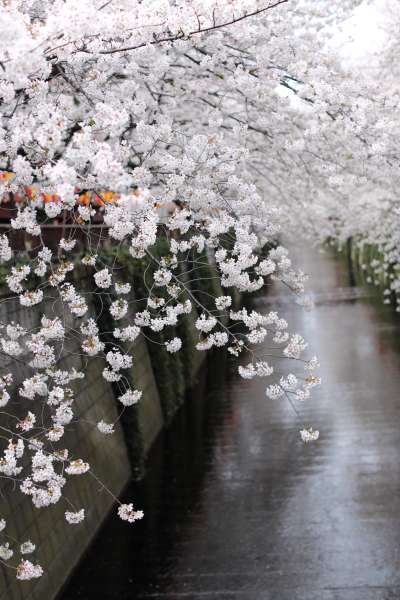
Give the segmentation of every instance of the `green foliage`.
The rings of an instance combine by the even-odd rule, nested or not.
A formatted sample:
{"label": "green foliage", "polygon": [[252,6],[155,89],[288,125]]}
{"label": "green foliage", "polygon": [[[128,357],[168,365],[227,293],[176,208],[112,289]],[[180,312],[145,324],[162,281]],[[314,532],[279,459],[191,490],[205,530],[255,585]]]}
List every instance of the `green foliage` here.
{"label": "green foliage", "polygon": [[[162,331],[145,333],[149,336],[146,340],[166,425],[169,425],[178,407],[183,403],[185,388],[190,385],[194,361],[194,353],[189,324],[188,315],[180,315],[177,325],[164,327]],[[99,259],[110,266],[116,261],[116,266],[121,268],[121,279],[130,283],[133,288],[136,302],[135,307],[138,312],[147,308],[148,288],[152,286],[154,272],[158,269],[157,265],[148,259],[133,259],[126,246],[114,247],[99,249]],[[153,255],[158,259],[168,254],[168,243],[165,237],[158,237],[155,245],[151,250]],[[182,348],[176,353],[170,354],[165,347],[165,342],[175,337],[180,337],[182,341]],[[164,287],[158,287],[156,296],[164,298],[167,302],[171,298]]]}
{"label": "green foliage", "polygon": [[215,289],[214,278],[217,277],[217,274],[211,265],[205,252],[199,256],[193,249],[189,254],[188,266],[189,268],[188,274],[190,281],[191,289],[196,299],[208,310],[215,310]]}
{"label": "green foliage", "polygon": [[[144,448],[139,416],[139,410],[137,405],[130,406],[124,408],[119,401],[118,406],[121,416],[121,422],[128,451],[131,466],[134,478],[138,479],[142,476],[143,472]],[[100,332],[102,341],[114,344],[115,339],[111,332],[114,328],[115,324],[110,314],[109,309],[110,305],[117,297],[115,292],[106,294],[93,294],[93,303],[98,320],[97,322]],[[136,388],[130,369],[125,369],[120,372],[127,378],[129,384],[132,389]],[[117,383],[111,383],[116,400],[121,393]],[[112,252],[109,257],[105,252],[102,258],[106,264],[110,264],[112,260]],[[119,341],[119,345],[123,347],[125,344]]]}

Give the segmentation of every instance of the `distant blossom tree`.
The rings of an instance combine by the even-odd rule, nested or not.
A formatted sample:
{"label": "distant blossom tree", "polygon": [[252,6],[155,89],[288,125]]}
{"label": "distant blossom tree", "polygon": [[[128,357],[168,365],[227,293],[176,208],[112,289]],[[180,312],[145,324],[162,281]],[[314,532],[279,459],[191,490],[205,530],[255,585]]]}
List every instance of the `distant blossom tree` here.
{"label": "distant blossom tree", "polygon": [[[176,324],[182,315],[199,309],[197,350],[226,346],[231,354],[247,353],[250,363],[238,368],[242,378],[266,377],[268,398],[286,397],[295,409],[321,380],[310,371],[318,366],[317,358],[302,359],[307,345],[302,336],[285,332],[289,324],[274,311],[233,311],[231,294],[214,298],[214,308],[206,307],[194,294],[181,267],[190,254],[201,265],[206,254],[213,256],[215,274],[223,288],[236,288],[242,293],[259,291],[267,281],[281,281],[293,291],[295,301],[307,311],[314,305],[304,293],[305,272],[292,270],[287,250],[275,243],[282,225],[289,219],[305,233],[321,240],[336,231],[338,218],[345,236],[345,220],[352,210],[350,200],[340,192],[347,184],[383,186],[388,177],[397,177],[398,166],[391,150],[397,144],[390,115],[397,102],[375,97],[373,88],[363,86],[358,75],[341,67],[338,56],[324,50],[323,38],[329,27],[347,18],[359,1],[267,0],[10,0],[0,8],[0,96],[1,100],[0,167],[6,175],[0,193],[24,196],[9,231],[23,230],[30,241],[28,262],[14,263],[19,252],[12,248],[8,231],[0,236],[0,256],[4,266],[12,259],[6,283],[21,307],[42,307],[41,327],[30,330],[10,320],[4,304],[2,318],[0,400],[4,418],[0,426],[5,447],[0,464],[1,477],[12,479],[37,508],[65,500],[67,521],[75,525],[84,519],[84,508],[71,506],[63,490],[68,478],[88,472],[96,485],[102,473],[93,474],[84,459],[69,460],[67,425],[74,422],[73,395],[68,382],[84,377],[84,371],[63,371],[58,363],[70,352],[69,339],[79,340],[82,356],[105,358],[104,379],[118,384],[123,408],[139,402],[141,390],[133,390],[120,371],[133,363],[122,342],[133,343],[138,336]],[[119,296],[108,309],[116,323],[113,344],[103,340],[96,319],[88,316],[87,295],[72,284],[74,237],[62,238],[56,253],[47,248],[37,211],[44,209],[48,223],[62,214],[85,236],[87,252],[80,261],[93,271],[94,293],[102,298],[112,291]],[[128,314],[130,283],[117,281],[118,269],[102,263],[97,244],[108,238],[118,250],[127,245],[132,259],[145,259],[155,267],[145,309],[136,312],[132,323],[120,329],[117,322]],[[17,567],[11,561],[13,552],[6,541],[0,547],[0,558],[21,580],[41,576],[42,568],[23,558]],[[20,421],[13,416],[8,388],[21,364],[28,373],[18,392],[26,403],[26,416]],[[280,378],[265,358],[281,357],[299,363],[306,372],[303,377],[288,373]],[[77,197],[88,192],[103,200],[103,225],[94,238],[92,225],[99,209],[92,205],[77,204]],[[144,515],[131,504],[118,506],[119,517],[132,523]],[[161,230],[169,249],[160,259],[152,248]],[[165,342],[165,352],[179,352],[183,342],[178,336]],[[306,442],[318,439],[318,432],[302,424],[301,439]],[[96,426],[105,435],[113,433],[113,424],[100,421]],[[35,550],[33,542],[22,543],[21,555]],[[38,414],[28,409],[33,398],[40,401]],[[28,456],[30,466],[23,468],[18,461]],[[118,195],[112,199],[105,198],[105,189]],[[43,206],[41,194],[54,198]],[[265,346],[267,334],[273,341]]]}

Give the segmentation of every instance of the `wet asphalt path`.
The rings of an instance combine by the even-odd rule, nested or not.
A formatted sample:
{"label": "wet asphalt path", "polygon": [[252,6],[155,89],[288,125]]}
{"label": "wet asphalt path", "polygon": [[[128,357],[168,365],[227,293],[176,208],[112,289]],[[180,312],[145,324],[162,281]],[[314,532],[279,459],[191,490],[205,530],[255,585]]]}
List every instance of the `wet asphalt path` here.
{"label": "wet asphalt path", "polygon": [[292,252],[302,268],[306,265],[317,308],[306,314],[277,286],[270,296],[271,307],[290,322],[290,331],[304,334],[309,344],[309,357],[317,355],[322,365],[317,372],[324,382],[300,408],[306,424],[320,430],[320,438],[316,443],[302,444],[296,414],[284,400],[272,401],[265,396],[265,383],[258,378],[250,381],[236,379],[237,363],[215,357],[207,370],[200,375],[197,387],[169,430],[164,433],[148,457],[146,480],[131,486],[123,499],[146,511],[142,522],[129,526],[112,516],[62,596],[62,600],[144,599],[179,600],[400,600],[400,325],[395,323],[390,308],[376,310],[363,291],[347,287],[342,266],[330,258],[303,247]]}

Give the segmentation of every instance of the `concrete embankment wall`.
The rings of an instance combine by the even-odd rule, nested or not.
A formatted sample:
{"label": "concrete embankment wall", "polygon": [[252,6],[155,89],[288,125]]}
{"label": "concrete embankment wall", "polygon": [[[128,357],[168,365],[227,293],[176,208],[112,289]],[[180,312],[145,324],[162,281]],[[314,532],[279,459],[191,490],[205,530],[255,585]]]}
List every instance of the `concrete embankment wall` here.
{"label": "concrete embankment wall", "polygon": [[[69,457],[89,462],[92,472],[113,495],[118,497],[132,476],[137,477],[141,472],[141,460],[153,443],[161,429],[168,424],[183,398],[182,387],[189,385],[207,353],[192,349],[198,332],[194,326],[198,313],[194,310],[186,318],[182,329],[176,333],[184,338],[184,360],[168,353],[160,346],[148,345],[144,336],[139,336],[129,351],[133,359],[133,366],[125,374],[133,388],[143,391],[139,405],[127,409],[118,421],[121,405],[117,400],[118,390],[101,376],[106,361],[95,357],[86,361],[76,340],[71,336],[65,342],[65,350],[58,366],[63,370],[85,371],[85,378],[72,381],[67,385],[75,392],[73,407],[75,422],[66,427],[67,431],[65,447],[62,440],[54,445],[57,450],[68,446]],[[76,510],[85,509],[85,520],[76,526],[67,523],[64,512],[73,508],[62,498],[57,504],[40,509],[34,507],[30,497],[22,493],[10,480],[0,478],[0,519],[4,518],[7,523],[4,533],[21,543],[29,540],[36,545],[35,554],[24,557],[42,565],[45,573],[41,578],[22,582],[15,579],[15,573],[4,567],[0,568],[0,600],[54,600],[85,552],[110,510],[117,510],[113,497],[87,473],[83,475],[68,476],[63,492]],[[49,296],[43,304],[22,310],[18,301],[12,299],[7,289],[0,289],[0,318],[3,325],[14,321],[29,329],[39,328],[42,315],[52,319],[63,314],[62,307]],[[25,356],[21,355],[22,362],[16,362],[0,352],[0,368],[12,371],[14,379],[10,391],[12,408],[9,412],[24,419],[29,409],[38,417],[37,426],[50,426],[50,414],[41,423],[39,418],[43,405],[39,399],[32,401],[21,397],[18,392],[23,380],[33,375],[33,371],[24,366]],[[85,295],[89,310],[82,319],[74,318],[67,309],[66,324],[74,330],[90,317],[97,317],[104,341],[116,342],[109,332],[116,326],[107,321],[108,309],[101,300],[100,309],[92,288],[92,278],[83,269],[72,281],[79,292]],[[209,270],[199,275],[208,278],[208,293],[204,297],[224,293]],[[0,535],[0,544],[9,541],[14,554],[10,563],[17,566],[21,559],[19,544]],[[140,288],[140,279],[124,268],[121,273],[124,280],[133,283],[132,293],[126,300],[135,300],[135,282]],[[95,426],[101,419],[109,423],[116,422],[114,435],[103,435]],[[134,305],[130,303],[130,311],[118,326],[123,328],[134,321]],[[163,372],[169,380],[169,390],[163,389]],[[8,424],[7,417],[1,416],[0,425]],[[180,300],[185,301],[189,296],[185,293]],[[26,469],[22,474],[26,476],[31,472]],[[28,467],[28,460],[24,458],[24,466]],[[0,448],[5,449],[5,439]],[[171,395],[178,399],[171,402]],[[11,426],[14,419],[8,418]]]}
{"label": "concrete embankment wall", "polygon": [[[87,473],[83,475],[67,476],[67,483],[63,490],[76,509],[85,508],[85,520],[77,525],[68,525],[64,513],[72,507],[62,498],[57,504],[40,509],[34,507],[30,497],[22,493],[10,480],[1,479],[0,516],[8,522],[3,533],[21,542],[29,540],[36,545],[35,554],[24,557],[38,563],[45,569],[42,578],[21,582],[15,579],[15,573],[3,566],[0,570],[0,600],[53,600],[86,550],[111,508],[116,510],[112,496]],[[67,385],[76,393],[73,407],[75,420],[84,422],[72,423],[67,427],[66,442],[71,457],[89,462],[92,471],[115,496],[119,495],[132,476],[132,458],[129,453],[130,436],[138,434],[117,421],[114,435],[101,434],[95,424],[102,419],[109,423],[117,420],[119,411],[115,390],[101,375],[106,361],[92,357],[85,369],[85,378],[72,381]],[[133,358],[133,366],[130,373],[135,388],[144,391],[137,409],[139,421],[142,453],[149,449],[164,424],[163,414],[146,342],[140,335],[129,352]],[[51,318],[60,313],[60,307],[55,306],[51,298],[43,305],[24,310],[2,290],[0,294],[2,323],[14,321],[28,328],[39,327],[42,315]],[[14,381],[10,391],[12,407],[11,413],[24,418],[29,410],[39,417],[43,405],[37,400],[31,401],[20,396],[18,392],[23,380],[33,374],[32,369],[27,369],[22,362],[16,364],[2,354],[0,366],[12,370]],[[82,371],[85,361],[81,356],[66,354],[59,363],[61,369]],[[0,544],[9,541],[14,554],[10,562],[16,566],[21,561],[18,544],[0,534]],[[67,324],[76,328],[82,320],[74,319],[69,315]],[[90,307],[83,320],[96,314],[93,305],[88,302]],[[9,421],[12,428],[15,420],[2,416],[2,425]],[[120,326],[126,326],[133,318],[132,312]],[[69,350],[79,351],[72,341],[68,341]],[[196,367],[201,362],[204,353],[195,353],[203,355],[196,358]],[[64,447],[61,440],[54,446],[59,450]],[[6,447],[6,440],[2,440],[1,449]],[[49,426],[48,416],[42,425]],[[86,289],[88,299],[91,291]]]}
{"label": "concrete embankment wall", "polygon": [[[0,517],[5,519],[7,524],[3,533],[22,542],[29,540],[36,544],[33,562],[39,561],[44,570],[44,575],[39,579],[19,582],[15,578],[15,572],[3,567],[0,573],[0,600],[51,600],[57,593],[95,534],[114,501],[112,497],[88,474],[77,476],[70,476],[63,491],[76,509],[84,508],[86,517],[82,524],[76,525],[67,524],[64,513],[72,508],[63,498],[56,504],[42,509],[34,508],[30,497],[22,493],[17,485],[15,490],[12,481],[1,479]],[[66,442],[71,457],[89,462],[92,471],[114,495],[118,495],[132,476],[122,426],[117,422],[114,435],[104,436],[95,425],[101,418],[110,423],[118,419],[118,411],[112,386],[102,378],[103,362],[93,358],[85,370],[85,378],[71,381],[69,385],[76,395],[73,405],[74,418],[85,422],[72,423],[67,427]],[[12,407],[11,412],[24,419],[29,409],[37,416],[37,425],[49,426],[48,415],[42,424],[40,418],[42,405],[39,400],[31,401],[20,396],[18,390],[23,380],[32,375],[32,370],[27,368],[23,362],[13,363],[3,355],[0,365],[12,371],[14,381],[10,391]],[[7,324],[12,320],[28,328],[39,327],[42,314],[53,319],[59,308],[49,299],[44,306],[21,310],[20,304],[2,295],[2,322]],[[59,363],[61,369],[70,371],[73,367],[80,372],[84,366],[84,360],[80,356],[65,354]],[[22,557],[19,553],[18,544],[4,536],[2,544],[8,540],[15,553],[9,563],[17,565]],[[8,421],[14,429],[15,419],[2,416],[2,426]],[[69,350],[80,350],[69,340]],[[59,450],[64,447],[61,440],[54,446]],[[70,316],[68,325],[74,325]],[[5,439],[0,447],[5,448]],[[24,467],[29,464],[25,458]]]}

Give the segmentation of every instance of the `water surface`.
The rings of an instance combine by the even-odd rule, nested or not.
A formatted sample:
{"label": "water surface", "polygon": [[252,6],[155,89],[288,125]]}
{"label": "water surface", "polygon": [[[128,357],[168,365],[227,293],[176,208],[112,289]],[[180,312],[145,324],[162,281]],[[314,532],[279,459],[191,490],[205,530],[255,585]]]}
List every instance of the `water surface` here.
{"label": "water surface", "polygon": [[[147,458],[147,478],[129,487],[122,499],[145,511],[144,520],[130,526],[112,514],[62,596],[62,600],[144,599],[169,600],[391,600],[400,598],[400,357],[399,352],[400,328],[389,306],[377,310],[370,290],[347,287],[343,265],[332,258],[302,246],[293,250],[299,266],[307,268],[317,308],[309,314],[293,303],[292,296],[278,287],[272,288],[268,303],[290,322],[290,331],[303,334],[309,344],[309,357],[318,355],[323,384],[300,409],[306,424],[320,430],[320,439],[315,443],[301,443],[297,416],[285,400],[270,401],[265,394],[265,382],[259,378],[249,381],[237,379],[237,364],[217,354],[200,375],[195,389],[169,429],[164,432]],[[276,370],[285,368],[277,362]]]}

